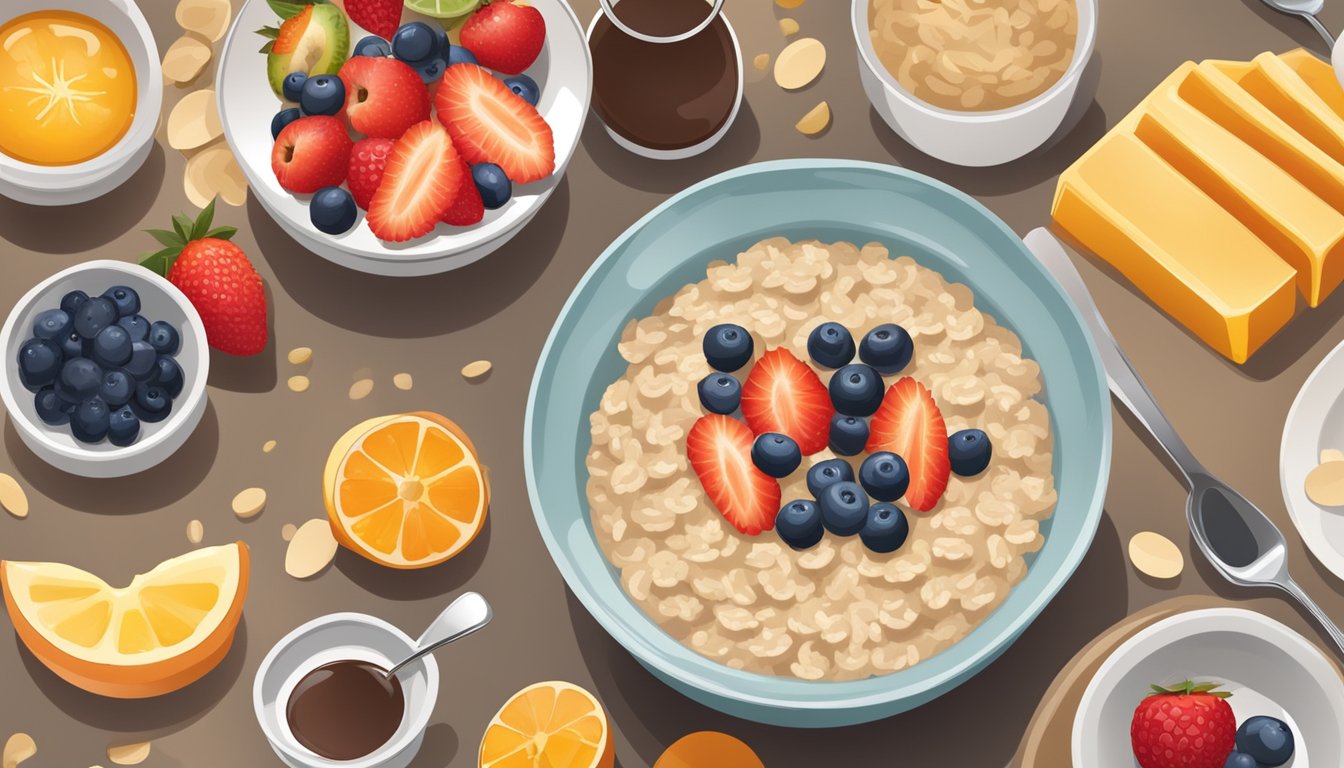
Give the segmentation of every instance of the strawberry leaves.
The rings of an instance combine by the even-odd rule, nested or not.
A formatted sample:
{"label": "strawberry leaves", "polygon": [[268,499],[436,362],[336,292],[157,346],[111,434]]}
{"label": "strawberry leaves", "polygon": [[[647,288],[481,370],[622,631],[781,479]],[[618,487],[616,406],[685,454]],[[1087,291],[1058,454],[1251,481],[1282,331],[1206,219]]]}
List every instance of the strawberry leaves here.
{"label": "strawberry leaves", "polygon": [[230,240],[237,232],[237,227],[225,226],[212,228],[216,201],[212,200],[194,220],[183,214],[177,214],[172,217],[173,230],[151,229],[145,231],[156,239],[164,248],[148,255],[141,260],[140,265],[161,276],[166,277],[183,249],[191,242],[207,238]]}
{"label": "strawberry leaves", "polygon": [[1190,679],[1170,686],[1163,686],[1154,684],[1150,685],[1151,693],[1148,695],[1161,696],[1171,695],[1180,696],[1186,696],[1198,694],[1203,694],[1226,700],[1232,696],[1231,692],[1216,690],[1223,685],[1217,682],[1196,683]]}

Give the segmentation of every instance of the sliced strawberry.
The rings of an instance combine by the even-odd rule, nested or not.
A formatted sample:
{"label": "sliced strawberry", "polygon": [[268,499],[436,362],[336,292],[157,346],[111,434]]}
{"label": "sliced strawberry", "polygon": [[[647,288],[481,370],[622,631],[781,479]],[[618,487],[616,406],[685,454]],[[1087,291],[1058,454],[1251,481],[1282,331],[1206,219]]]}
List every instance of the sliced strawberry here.
{"label": "sliced strawberry", "polygon": [[812,369],[786,349],[776,348],[765,353],[754,365],[743,386],[741,409],[746,422],[756,434],[775,432],[786,434],[797,442],[804,455],[810,455],[823,449],[828,445],[830,422],[835,412],[826,387]]}
{"label": "sliced strawberry", "polygon": [[275,40],[270,49],[270,53],[277,55],[294,53],[312,18],[314,9],[313,5],[307,5],[300,11],[283,22],[276,33]]}
{"label": "sliced strawberry", "polygon": [[549,176],[555,169],[554,139],[551,129],[536,108],[511,91],[503,82],[476,64],[460,63],[447,69],[435,95],[436,116],[448,129],[458,150],[469,163],[491,162],[499,165],[514,184],[525,184]]}
{"label": "sliced strawberry", "polygon": [[461,161],[446,130],[430,119],[410,127],[395,144],[389,156],[383,177],[371,201],[366,219],[373,233],[382,240],[399,242],[419,237],[431,231],[451,204],[463,179]]}
{"label": "sliced strawberry", "polygon": [[453,226],[469,226],[480,222],[484,217],[485,210],[482,198],[472,178],[470,167],[463,159],[461,165],[463,175],[455,199],[443,216],[442,221]]}
{"label": "sliced strawberry", "polygon": [[751,451],[754,435],[745,424],[729,416],[712,414],[703,416],[694,424],[687,438],[687,456],[709,498],[729,522],[744,535],[755,535],[772,528],[780,507],[781,489],[777,481],[760,471],[752,462]]}
{"label": "sliced strawberry", "polygon": [[904,500],[914,509],[926,513],[938,503],[947,486],[950,470],[947,429],[944,419],[929,390],[914,378],[906,377],[896,382],[888,391],[870,424],[870,435],[866,448],[868,452],[889,451],[901,456],[906,462],[911,480]]}
{"label": "sliced strawberry", "polygon": [[355,143],[350,155],[347,183],[356,204],[362,210],[367,210],[380,183],[392,148],[395,144],[394,140],[382,138],[365,138]]}

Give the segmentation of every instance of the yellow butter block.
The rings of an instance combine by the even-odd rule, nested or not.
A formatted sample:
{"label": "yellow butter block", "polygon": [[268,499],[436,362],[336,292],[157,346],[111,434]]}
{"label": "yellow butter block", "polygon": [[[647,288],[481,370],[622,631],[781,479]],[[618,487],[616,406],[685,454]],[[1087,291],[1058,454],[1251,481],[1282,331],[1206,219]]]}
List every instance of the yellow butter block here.
{"label": "yellow butter block", "polygon": [[1242,76],[1238,82],[1244,90],[1290,125],[1301,135],[1337,161],[1344,162],[1344,120],[1286,63],[1275,54],[1265,53],[1255,58],[1251,69]]}
{"label": "yellow butter block", "polygon": [[1125,132],[1112,132],[1061,175],[1053,208],[1054,220],[1063,230],[1112,265],[1162,309],[1219,352],[1240,364],[1289,321],[1294,313],[1296,272],[1245,226],[1137,138]]}
{"label": "yellow butter block", "polygon": [[1341,85],[1331,64],[1305,49],[1297,49],[1278,57],[1301,78],[1329,108],[1339,115],[1344,116],[1344,89]]}

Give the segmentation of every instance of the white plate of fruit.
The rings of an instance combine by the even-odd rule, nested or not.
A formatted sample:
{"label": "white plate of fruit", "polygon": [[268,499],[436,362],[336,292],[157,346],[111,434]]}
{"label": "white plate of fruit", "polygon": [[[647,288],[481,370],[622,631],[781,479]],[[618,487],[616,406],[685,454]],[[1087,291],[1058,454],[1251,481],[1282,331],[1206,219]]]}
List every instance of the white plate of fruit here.
{"label": "white plate of fruit", "polygon": [[229,34],[219,68],[216,96],[225,135],[256,197],[275,220],[304,247],[335,263],[369,273],[398,276],[436,274],[468,265],[500,247],[532,219],[557,186],[576,148],[591,97],[592,66],[581,26],[565,0],[493,0],[355,0],[248,0]]}

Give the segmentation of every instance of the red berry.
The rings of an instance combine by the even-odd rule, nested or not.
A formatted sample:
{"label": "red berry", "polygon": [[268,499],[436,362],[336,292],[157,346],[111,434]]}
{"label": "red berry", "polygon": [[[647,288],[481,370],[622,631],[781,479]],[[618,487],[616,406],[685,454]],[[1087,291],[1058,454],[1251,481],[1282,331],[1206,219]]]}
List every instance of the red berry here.
{"label": "red berry", "polygon": [[420,76],[408,65],[398,59],[357,56],[346,61],[339,73],[346,90],[345,113],[353,129],[368,136],[397,139],[411,126],[428,118],[430,111],[429,92]]}
{"label": "red berry", "polygon": [[342,120],[329,116],[307,116],[299,119],[285,127],[276,139],[272,154],[272,168],[282,188],[294,193],[312,193],[325,186],[340,185],[345,181],[349,166],[349,156],[353,144]]}
{"label": "red berry", "polygon": [[1131,744],[1134,756],[1142,768],[1222,768],[1234,748],[1237,728],[1235,716],[1226,699],[1229,694],[1217,691],[1214,683],[1197,684],[1188,681],[1172,687],[1153,686],[1154,693],[1143,699],[1136,708],[1131,725]]}
{"label": "red berry", "polygon": [[904,499],[914,510],[929,512],[940,500],[946,488],[950,472],[949,447],[945,421],[929,390],[921,382],[906,376],[895,383],[888,391],[880,407],[871,420],[867,452],[889,451],[902,457],[906,463],[911,477]]}
{"label": "red berry", "polygon": [[351,21],[368,31],[385,39],[390,39],[400,24],[403,6],[402,0],[345,0],[345,10]]}
{"label": "red berry", "polygon": [[772,528],[780,507],[781,491],[779,483],[756,467],[751,458],[751,449],[754,438],[751,429],[740,421],[728,416],[712,414],[701,417],[693,426],[687,438],[687,456],[709,499],[738,531],[747,535],[755,535]]}
{"label": "red berry", "polygon": [[816,454],[828,445],[830,422],[835,412],[826,387],[812,369],[786,349],[777,348],[767,352],[755,363],[743,385],[741,410],[747,423],[755,434],[774,432],[787,435],[795,441],[804,455]]}
{"label": "red berry", "polygon": [[363,210],[368,210],[369,205],[383,176],[389,155],[395,142],[385,138],[366,138],[355,143],[351,152],[347,184],[358,207]]}
{"label": "red berry", "polygon": [[463,63],[448,67],[436,93],[435,102],[437,117],[448,129],[459,152],[471,164],[491,162],[500,166],[514,184],[525,184],[549,176],[555,169],[554,141],[551,128],[534,107],[515,94],[500,80],[478,65]]}
{"label": "red berry", "polygon": [[472,52],[481,65],[508,74],[519,74],[532,65],[540,54],[545,41],[545,22],[538,8],[498,0],[480,8],[463,25],[460,35],[461,44]]}
{"label": "red berry", "polygon": [[482,198],[475,184],[472,179],[470,167],[463,159],[461,165],[463,181],[458,185],[458,192],[453,202],[443,216],[442,221],[453,226],[468,226],[478,223],[483,219],[485,210]]}

